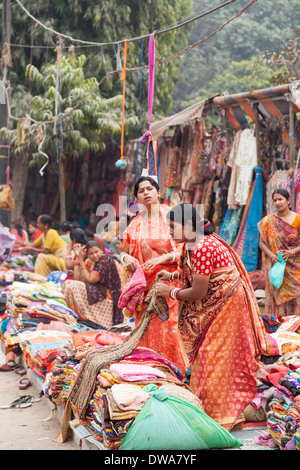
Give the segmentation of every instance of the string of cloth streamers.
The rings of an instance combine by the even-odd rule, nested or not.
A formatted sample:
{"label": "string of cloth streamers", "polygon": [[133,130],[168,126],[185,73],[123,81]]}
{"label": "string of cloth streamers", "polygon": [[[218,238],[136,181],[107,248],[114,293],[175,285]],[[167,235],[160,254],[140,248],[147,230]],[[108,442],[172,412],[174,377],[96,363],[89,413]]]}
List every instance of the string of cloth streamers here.
{"label": "string of cloth streamers", "polygon": [[[124,126],[125,104],[125,93],[126,71],[135,71],[147,68],[149,69],[148,98],[149,130],[143,135],[142,142],[148,141],[148,151],[151,138],[150,130],[154,91],[154,84],[155,68],[158,66],[175,59],[185,54],[194,48],[206,41],[211,37],[224,28],[235,19],[242,15],[250,6],[257,2],[257,0],[252,0],[235,15],[209,35],[173,55],[158,62],[155,62],[155,37],[159,34],[181,27],[206,15],[235,2],[237,0],[231,0],[222,5],[215,8],[205,13],[180,24],[175,25],[160,31],[157,31],[149,35],[133,38],[112,43],[94,43],[72,38],[49,28],[42,23],[30,14],[28,10],[23,6],[20,0],[16,0],[20,7],[25,11],[28,16],[49,31],[71,40],[91,45],[104,45],[125,43],[124,58],[124,64],[121,73],[121,80],[123,80],[122,126],[121,135],[121,158],[115,165],[119,167],[126,167],[123,154],[124,146]],[[148,66],[139,66],[134,68],[126,69],[127,49],[127,43],[139,40],[149,36],[149,62]],[[27,114],[26,119],[37,125],[54,124],[54,129],[57,124],[70,115],[92,94],[96,91],[109,76],[120,71],[119,66],[117,69],[109,72],[99,81],[95,88],[79,101],[73,108],[63,115],[56,115],[55,119],[47,121],[36,121]],[[5,90],[7,96],[8,110],[9,118],[19,121],[26,118],[17,118],[11,115],[7,89],[0,81],[0,84]],[[41,154],[41,144],[38,150]]]}
{"label": "string of cloth streamers", "polygon": [[[163,64],[171,61],[175,59],[184,55],[191,50],[209,39],[214,35],[223,29],[234,20],[240,16],[250,7],[258,0],[251,0],[248,4],[239,11],[236,15],[232,16],[229,20],[214,31],[212,33],[193,44],[178,52],[153,64],[153,67],[157,67]],[[108,77],[116,73],[120,72],[119,68],[107,72],[105,76],[97,83],[94,88],[66,113],[59,116],[55,119],[42,121],[37,121],[27,114],[26,117],[18,118],[12,115],[9,107],[9,115],[10,119],[17,120],[22,120],[26,118],[35,124],[53,124],[58,121],[62,120],[70,115],[75,110],[91,95],[99,88]],[[127,68],[125,72],[135,71],[139,71],[143,69],[148,69],[150,65],[145,65],[132,68]],[[223,5],[224,6],[237,0],[232,0]],[[5,88],[2,82],[0,82],[0,87]],[[155,32],[154,35],[160,34],[159,32]],[[6,94],[7,92],[7,98],[8,96],[7,90],[5,89]],[[19,0],[15,0],[19,3]],[[100,43],[96,45],[101,45]]]}

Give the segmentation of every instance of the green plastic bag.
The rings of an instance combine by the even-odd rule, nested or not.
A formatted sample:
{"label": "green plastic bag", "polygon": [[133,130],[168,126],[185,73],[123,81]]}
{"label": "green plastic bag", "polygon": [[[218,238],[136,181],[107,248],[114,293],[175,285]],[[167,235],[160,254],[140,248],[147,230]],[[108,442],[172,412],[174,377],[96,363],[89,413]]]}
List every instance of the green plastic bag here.
{"label": "green plastic bag", "polygon": [[272,284],[276,289],[280,288],[283,282],[286,264],[286,263],[283,258],[281,253],[278,251],[277,253],[279,261],[275,263],[269,272],[269,278]]}
{"label": "green plastic bag", "polygon": [[229,448],[242,446],[243,444],[196,406],[181,398],[168,394],[164,386],[158,389],[156,385],[147,385],[144,390],[151,393],[151,397],[147,401],[132,424],[121,445],[118,450],[191,450]]}

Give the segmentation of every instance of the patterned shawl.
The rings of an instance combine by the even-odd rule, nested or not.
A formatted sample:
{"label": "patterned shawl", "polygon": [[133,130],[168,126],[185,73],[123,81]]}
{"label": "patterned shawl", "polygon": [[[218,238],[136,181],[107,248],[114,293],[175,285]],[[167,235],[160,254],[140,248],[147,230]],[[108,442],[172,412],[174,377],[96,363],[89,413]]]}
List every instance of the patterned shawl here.
{"label": "patterned shawl", "polygon": [[[262,240],[276,256],[278,251],[287,250],[298,247],[300,242],[300,237],[297,229],[274,214],[270,214],[262,219],[259,223],[258,227]],[[300,290],[300,253],[292,257],[288,258],[286,265],[285,273],[283,282],[279,290],[271,287],[268,274],[266,277],[267,279],[267,284],[266,289],[271,291],[277,304],[282,304],[299,296]],[[263,254],[263,262],[267,275],[272,266],[270,258]]]}
{"label": "patterned shawl", "polygon": [[103,255],[97,263],[95,263],[93,270],[98,272],[100,276],[100,281],[95,284],[86,283],[87,296],[89,304],[92,305],[101,300],[107,299],[107,289],[110,292],[113,303],[113,324],[117,324],[123,322],[123,315],[121,310],[118,306],[119,298],[121,294],[121,281],[114,261],[109,255]]}

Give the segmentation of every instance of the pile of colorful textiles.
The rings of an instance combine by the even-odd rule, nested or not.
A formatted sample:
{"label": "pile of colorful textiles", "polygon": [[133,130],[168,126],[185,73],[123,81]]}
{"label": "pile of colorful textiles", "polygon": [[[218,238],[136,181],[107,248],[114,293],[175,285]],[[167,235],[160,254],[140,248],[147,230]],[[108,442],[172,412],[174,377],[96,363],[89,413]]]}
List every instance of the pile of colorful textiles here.
{"label": "pile of colorful textiles", "polygon": [[265,328],[267,333],[274,333],[284,321],[284,318],[282,317],[275,318],[274,315],[262,314],[261,314],[264,324]]}
{"label": "pile of colorful textiles", "polygon": [[276,447],[282,450],[293,450],[300,449],[299,443],[300,427],[300,351],[288,353],[280,357],[275,363],[262,366],[257,373],[257,377],[259,381],[258,392],[252,404],[257,410],[263,409],[269,435],[275,443]]}
{"label": "pile of colorful textiles", "polygon": [[67,355],[67,358],[62,358],[62,354],[66,355],[66,348],[62,349],[58,348],[56,358],[53,362],[51,366],[51,372],[47,374],[45,380],[43,389],[45,397],[47,398],[56,405],[65,404],[68,396],[71,384],[73,374],[78,363],[72,356]]}
{"label": "pile of colorful textiles", "polygon": [[[268,324],[270,327],[277,326],[275,333],[267,333],[266,337],[267,341],[267,351],[266,356],[278,356],[283,355],[289,352],[300,350],[300,315],[290,315],[292,316],[283,317],[276,321],[277,325],[275,325],[270,322],[271,317],[268,317]],[[266,326],[267,317],[265,314],[265,318],[264,322]],[[279,321],[280,323],[278,327]]]}
{"label": "pile of colorful textiles", "polygon": [[[130,406],[125,410],[118,405],[115,394],[113,392],[113,387],[118,387],[121,385],[116,385],[106,390],[106,392],[102,394],[101,399],[95,402],[95,408],[98,413],[98,425],[102,424],[102,439],[100,433],[94,428],[94,434],[99,440],[103,440],[105,447],[113,450],[118,449],[122,442],[131,425],[140,411]],[[142,388],[136,386],[139,392],[134,392],[142,394],[143,392]],[[132,389],[128,393],[133,394]],[[101,429],[99,426],[98,431]],[[146,401],[147,398],[143,399]]]}
{"label": "pile of colorful textiles", "polygon": [[18,255],[11,256],[11,258],[3,263],[2,263],[1,267],[1,271],[4,268],[11,269],[15,269],[19,271],[23,271],[34,272],[34,257],[30,255],[20,255],[22,254]]}
{"label": "pile of colorful textiles", "polygon": [[[158,387],[165,386],[169,393],[186,400],[201,409],[201,402],[191,391],[188,386],[183,382],[184,376],[174,364],[150,349],[138,347],[118,362],[112,362],[101,369],[97,377],[96,386],[93,396],[88,407],[85,420],[79,420],[84,424],[89,426],[93,431],[93,436],[111,450],[117,450],[122,443],[124,438],[149,395],[143,389],[146,385],[154,384]],[[78,343],[79,337],[84,339],[84,334],[74,334],[74,342]],[[79,344],[74,357],[79,358],[80,350],[84,345]],[[71,386],[75,379],[77,371],[75,370],[71,382]],[[92,351],[91,343],[85,343],[89,348],[88,353]],[[76,416],[76,407],[73,408]],[[94,336],[90,333],[90,338]]]}
{"label": "pile of colorful textiles", "polygon": [[294,434],[300,430],[300,369],[288,372],[286,375],[278,380],[278,384],[274,392],[272,399],[269,403],[270,410],[267,414],[267,425],[269,431],[277,445],[283,450],[295,450],[296,446],[296,443],[294,439]]}
{"label": "pile of colorful textiles", "polygon": [[54,283],[46,283],[30,284],[18,282],[14,282],[7,290],[7,314],[15,318],[17,329],[21,331],[30,328],[34,329],[39,323],[43,322],[47,324],[53,321],[60,321],[66,324],[72,329],[78,331],[77,316],[67,305],[64,298],[59,289]]}
{"label": "pile of colorful textiles", "polygon": [[45,379],[46,375],[51,372],[52,365],[57,357],[59,351],[63,348],[72,345],[72,334],[64,331],[52,330],[41,330],[37,331],[29,331],[17,334],[20,340],[20,345],[23,351],[23,357],[28,367],[41,378]]}

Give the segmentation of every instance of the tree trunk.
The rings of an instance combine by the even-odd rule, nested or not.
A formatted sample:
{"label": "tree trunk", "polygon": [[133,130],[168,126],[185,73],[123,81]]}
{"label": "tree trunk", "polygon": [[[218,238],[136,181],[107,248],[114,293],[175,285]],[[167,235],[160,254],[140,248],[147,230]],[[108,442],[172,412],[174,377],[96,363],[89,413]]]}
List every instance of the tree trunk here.
{"label": "tree trunk", "polygon": [[28,177],[28,170],[30,158],[28,154],[23,155],[25,156],[14,157],[14,162],[12,174],[13,193],[15,201],[15,207],[12,213],[12,222],[14,222],[22,216],[24,207],[24,200],[26,189]]}
{"label": "tree trunk", "polygon": [[[4,127],[8,127],[9,119],[7,97],[10,99],[3,89],[3,85],[7,90],[9,84],[11,63],[7,62],[7,58],[2,58],[1,68],[2,76],[2,85],[0,88],[0,128]],[[10,0],[3,0],[2,5],[2,47],[4,43],[10,43],[10,27],[11,9]],[[6,184],[6,172],[9,165],[9,149],[5,144],[7,142],[1,142],[0,163],[0,185]],[[0,210],[0,222],[5,226],[10,228],[11,218],[11,211]]]}
{"label": "tree trunk", "polygon": [[65,195],[64,176],[64,169],[61,155],[59,161],[59,185],[60,205],[60,221],[61,223],[66,220],[66,202]]}

